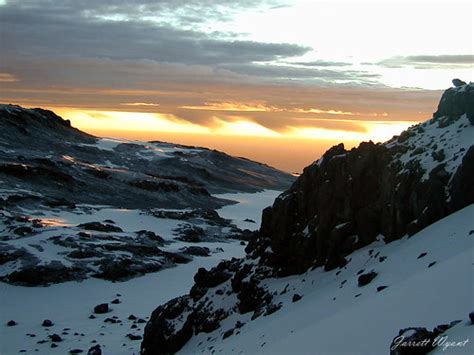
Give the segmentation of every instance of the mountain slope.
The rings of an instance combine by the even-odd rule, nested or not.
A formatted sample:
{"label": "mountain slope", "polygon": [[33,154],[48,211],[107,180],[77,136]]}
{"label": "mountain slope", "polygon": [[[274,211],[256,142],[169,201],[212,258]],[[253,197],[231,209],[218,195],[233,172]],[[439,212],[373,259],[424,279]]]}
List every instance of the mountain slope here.
{"label": "mountain slope", "polygon": [[[193,338],[182,350],[183,354],[209,353],[210,345],[216,353],[273,354],[301,354],[376,355],[388,353],[390,343],[400,329],[410,326],[432,327],[455,320],[463,320],[460,326],[472,329],[468,316],[474,305],[472,290],[472,257],[474,250],[473,236],[468,234],[474,229],[474,206],[471,205],[426,228],[409,238],[405,237],[391,243],[375,242],[351,254],[351,262],[339,271],[324,272],[319,268],[301,275],[275,279],[266,279],[263,286],[273,295],[272,304],[282,304],[282,309],[273,314],[250,321],[251,314],[233,315],[222,321],[220,329],[209,334],[203,333]],[[372,270],[379,273],[370,284],[359,288],[358,281],[360,269],[366,273]],[[208,291],[209,301],[222,304],[222,296],[214,295],[216,289],[231,289],[230,281]],[[233,336],[222,340],[222,336],[228,329],[235,329]],[[462,349],[464,354],[473,353],[474,343]],[[247,324],[238,330],[234,328],[237,321]],[[298,302],[292,303],[295,293],[303,297]],[[378,292],[377,287],[388,287]],[[206,341],[209,336],[212,340]]]}
{"label": "mountain slope", "polygon": [[[415,234],[433,223],[474,202],[474,145],[474,84],[469,84],[446,90],[432,119],[409,129],[385,144],[364,143],[347,152],[342,145],[331,148],[320,160],[309,166],[288,191],[278,197],[271,208],[264,210],[259,235],[246,247],[247,258],[223,262],[210,271],[199,270],[189,295],[178,298],[156,309],[147,325],[141,354],[156,354],[176,352],[192,338],[191,350],[201,341],[200,349],[221,343],[221,339],[246,330],[240,326],[252,319],[259,319],[249,324],[269,324],[290,331],[278,317],[287,293],[298,293],[285,287],[287,281],[307,284],[309,275],[323,297],[338,297],[334,293],[335,286],[353,285],[357,272],[369,265],[370,269],[361,271],[362,283],[369,283],[375,278],[378,286],[396,285],[395,296],[406,291],[405,302],[409,302],[416,282],[404,284],[402,280],[411,272],[416,273],[434,293],[443,286],[436,282],[433,265],[424,277],[427,265],[417,266],[408,259],[408,254],[417,253],[420,246],[410,245],[405,236]],[[467,230],[473,227],[469,218],[472,214],[472,208],[468,207],[460,213],[461,221],[447,223],[447,228],[458,224],[463,225],[462,231],[456,232],[456,242],[447,240],[443,231],[437,238],[438,242],[425,246],[432,254],[446,246],[447,252],[438,256],[448,263],[463,263],[467,254],[462,254],[462,250],[472,250],[472,241]],[[354,295],[355,288],[351,286],[344,299],[355,307],[354,312],[372,312],[371,308],[358,305],[363,295]],[[324,338],[328,333],[324,332],[324,322],[314,323],[320,317],[329,317],[321,303],[314,316],[306,318],[306,326],[315,323]],[[380,277],[370,271],[378,263],[386,266],[385,250],[393,259],[389,268],[382,267],[384,273],[393,277]],[[367,246],[377,241],[392,242],[378,251],[369,251]],[[304,320],[307,309],[302,307],[305,297],[295,305]],[[470,282],[464,272],[452,287]],[[420,232],[422,243],[426,243],[433,228],[424,233]],[[459,303],[465,313],[471,310],[465,299]],[[286,276],[305,272],[309,274],[291,279],[280,279]],[[450,311],[442,316],[458,317],[459,311]],[[261,352],[261,348],[246,348],[247,353]],[[425,309],[417,314],[419,323],[423,321]],[[353,274],[352,282],[338,277]],[[427,303],[433,302],[433,296],[424,294]],[[405,262],[413,269],[396,266]],[[460,253],[449,262],[452,251]],[[293,352],[298,349],[298,343],[291,343]],[[337,283],[328,282],[329,278],[336,276]],[[303,290],[308,293],[315,286],[309,286]],[[398,329],[388,329],[394,337]],[[413,251],[404,253],[405,242],[408,248]],[[397,312],[396,306],[387,317]],[[447,301],[455,303],[451,294]],[[232,348],[240,351],[245,345]],[[348,322],[353,328],[360,325]],[[380,295],[384,295],[386,290],[380,289]],[[373,323],[377,324],[379,318],[373,318]],[[458,243],[460,248],[449,246]]]}
{"label": "mountain slope", "polygon": [[97,138],[71,127],[70,123],[49,111],[38,109],[28,109],[11,105],[0,105],[0,179],[4,190],[21,188],[26,191],[33,191],[42,195],[46,201],[66,199],[74,203],[101,204],[129,208],[150,208],[155,207],[178,208],[196,207],[217,208],[229,203],[214,197],[210,194],[232,192],[253,192],[269,189],[281,190],[288,187],[294,179],[291,175],[253,161],[232,157],[224,153],[199,147],[190,147],[160,142],[139,142]]}
{"label": "mountain slope", "polygon": [[[265,191],[272,196],[290,185],[294,178],[290,175],[259,163],[204,148],[183,146],[160,142],[136,142],[113,139],[100,139],[73,128],[69,122],[48,111],[40,109],[28,109],[11,105],[0,105],[0,280],[16,285],[41,286],[93,277],[113,281],[122,281],[192,261],[195,256],[207,257],[222,251],[211,243],[226,243],[233,239],[248,239],[252,231],[239,229],[233,221],[219,217],[217,209],[237,202],[222,197],[234,197],[230,193],[252,192],[273,188],[279,191]],[[243,227],[255,229],[247,223]]]}

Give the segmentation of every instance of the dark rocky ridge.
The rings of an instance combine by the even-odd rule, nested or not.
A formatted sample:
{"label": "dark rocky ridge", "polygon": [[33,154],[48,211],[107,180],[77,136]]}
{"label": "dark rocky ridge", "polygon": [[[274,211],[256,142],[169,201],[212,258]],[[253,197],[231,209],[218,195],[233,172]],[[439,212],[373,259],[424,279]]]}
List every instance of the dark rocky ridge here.
{"label": "dark rocky ridge", "polygon": [[[280,305],[272,303],[272,295],[259,286],[266,278],[301,273],[311,267],[322,266],[327,270],[342,266],[349,261],[347,256],[355,250],[372,242],[381,235],[387,243],[408,234],[412,234],[455,211],[474,202],[474,159],[472,109],[474,102],[474,84],[469,84],[447,90],[443,95],[437,111],[431,120],[411,128],[384,144],[364,143],[348,152],[342,144],[329,149],[320,160],[307,167],[291,188],[276,199],[273,206],[264,210],[260,231],[248,245],[246,258],[223,262],[209,271],[199,270],[189,295],[172,300],[154,311],[146,327],[142,344],[142,355],[175,353],[195,334],[211,332],[220,327],[220,322],[234,312],[244,313],[253,312],[252,319],[270,314],[279,309]],[[226,308],[211,303],[209,295],[218,285],[220,294],[238,299],[237,305]],[[442,149],[444,154],[432,154]]]}
{"label": "dark rocky ridge", "polygon": [[[474,111],[474,85],[466,85],[459,88],[448,89],[443,95],[437,111],[430,122],[412,128],[387,144],[363,143],[347,152],[342,144],[329,149],[319,161],[306,168],[290,189],[277,198],[273,206],[264,210],[259,239],[253,243],[253,252],[258,255],[270,245],[273,251],[270,257],[263,257],[267,264],[277,269],[281,275],[304,272],[308,267],[325,265],[326,271],[345,264],[345,256],[357,249],[372,242],[381,234],[387,242],[398,239],[407,233],[411,235],[449,214],[474,202],[474,149],[472,145],[464,154],[462,163],[454,174],[444,170],[443,162],[427,172],[416,159],[404,164],[399,161],[400,152],[411,151],[414,157],[417,150],[435,149],[428,147],[411,147],[405,144],[407,135],[416,140],[416,135],[422,135],[429,125],[448,126],[460,123],[463,127],[470,124],[467,119]],[[427,179],[422,179],[425,173],[429,174]],[[439,145],[443,142],[432,142]]]}

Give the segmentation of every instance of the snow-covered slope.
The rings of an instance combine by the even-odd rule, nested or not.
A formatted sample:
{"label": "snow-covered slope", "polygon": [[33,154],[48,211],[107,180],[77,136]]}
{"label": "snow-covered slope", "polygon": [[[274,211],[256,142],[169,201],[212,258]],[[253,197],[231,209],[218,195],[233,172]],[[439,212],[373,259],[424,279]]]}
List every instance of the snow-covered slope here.
{"label": "snow-covered slope", "polygon": [[[237,354],[301,354],[376,355],[389,353],[389,345],[400,329],[413,326],[432,327],[455,320],[462,320],[458,332],[453,333],[450,340],[460,341],[467,337],[471,340],[459,353],[472,354],[474,350],[472,336],[474,329],[467,314],[474,308],[473,286],[474,278],[472,260],[474,253],[474,206],[472,205],[443,219],[410,237],[406,237],[388,244],[375,242],[351,254],[349,263],[341,269],[325,272],[321,267],[297,276],[267,279],[261,285],[273,296],[272,303],[283,305],[278,312],[250,321],[252,313],[242,314],[235,312],[221,322],[221,328],[211,333],[202,333],[192,338],[179,353],[185,354],[208,353]],[[216,294],[216,290],[227,290],[231,288],[230,280],[208,291],[205,297],[218,307],[225,303],[228,310],[232,308],[231,301],[224,296]],[[377,275],[370,284],[360,287],[357,282],[361,273],[375,271]],[[235,328],[233,336],[223,339],[224,332]],[[295,294],[303,296],[298,302],[291,302]],[[235,327],[236,322],[246,323],[241,329]],[[377,287],[387,286],[378,292]]]}

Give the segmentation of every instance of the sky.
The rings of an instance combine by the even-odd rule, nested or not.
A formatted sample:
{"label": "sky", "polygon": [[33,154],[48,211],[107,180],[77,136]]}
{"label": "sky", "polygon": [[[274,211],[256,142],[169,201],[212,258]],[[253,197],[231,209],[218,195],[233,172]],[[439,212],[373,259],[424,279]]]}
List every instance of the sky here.
{"label": "sky", "polygon": [[343,142],[350,148],[365,140],[384,141],[411,125],[431,117],[442,93],[456,76],[468,82],[473,80],[473,6],[471,1],[401,0],[397,1],[239,0],[61,0],[0,0],[0,102],[52,109],[79,128],[96,135],[146,140],[164,140],[219,149],[234,155],[248,157],[290,172],[300,172],[332,145]]}

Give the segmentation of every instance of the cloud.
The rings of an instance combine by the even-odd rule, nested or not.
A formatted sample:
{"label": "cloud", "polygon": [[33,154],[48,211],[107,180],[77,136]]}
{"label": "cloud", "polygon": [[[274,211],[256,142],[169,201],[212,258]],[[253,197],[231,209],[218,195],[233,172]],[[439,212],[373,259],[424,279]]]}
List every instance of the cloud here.
{"label": "cloud", "polygon": [[[243,63],[269,61],[303,55],[312,49],[308,47],[285,43],[264,43],[242,40],[228,40],[219,38],[219,34],[210,34],[190,29],[179,28],[168,21],[155,21],[154,18],[173,18],[167,15],[167,11],[175,10],[179,16],[183,15],[181,9],[195,6],[205,10],[199,15],[207,18],[205,9],[209,8],[219,12],[219,6],[205,6],[205,1],[193,1],[189,3],[182,1],[140,2],[132,2],[133,6],[124,1],[109,1],[103,2],[81,1],[75,2],[67,1],[58,6],[50,1],[44,2],[30,1],[9,3],[2,7],[0,18],[2,25],[2,51],[25,55],[51,57],[97,57],[115,59],[145,59],[154,61],[195,65],[209,65],[227,63]],[[241,6],[250,6],[250,2],[242,1],[236,3]]]}
{"label": "cloud", "polygon": [[267,64],[249,63],[243,64],[236,64],[220,65],[219,67],[234,73],[256,77],[279,79],[311,81],[322,83],[333,83],[339,81],[343,82],[364,83],[374,83],[379,76],[378,74],[361,71],[343,70],[345,71],[327,69],[303,68],[286,65]]}
{"label": "cloud", "polygon": [[402,56],[389,58],[377,63],[379,65],[390,68],[399,68],[408,66],[412,66],[418,69],[424,69],[441,68],[445,69],[454,68],[461,68],[472,67],[474,64],[474,55],[415,55],[411,56]]}
{"label": "cloud", "polygon": [[122,103],[119,105],[126,106],[151,106],[156,107],[161,105],[157,103],[153,103],[137,102],[131,102],[129,103]]}
{"label": "cloud", "polygon": [[192,110],[215,111],[220,111],[243,112],[275,112],[282,110],[276,107],[271,107],[261,103],[251,103],[229,102],[223,102],[211,103],[205,102],[204,105],[192,106],[181,106],[180,108]]}
{"label": "cloud", "polygon": [[287,64],[302,66],[309,67],[343,67],[352,66],[353,64],[351,63],[334,61],[316,60],[317,61],[301,62],[287,62]]}
{"label": "cloud", "polygon": [[9,2],[3,6],[0,16],[3,67],[30,81],[42,82],[44,87],[75,81],[75,85],[94,86],[104,83],[114,87],[119,83],[141,82],[146,83],[158,80],[201,82],[217,81],[240,82],[247,80],[268,81],[295,81],[327,84],[332,82],[374,85],[378,80],[377,74],[353,70],[339,70],[349,63],[323,61],[299,62],[276,66],[275,62],[288,63],[289,59],[307,54],[313,48],[291,43],[268,43],[239,39],[233,34],[214,32],[206,32],[180,24],[180,20],[200,21],[194,17],[201,17],[210,21],[214,17],[225,20],[225,13],[251,8],[258,8],[285,5],[283,1],[259,1],[237,0],[231,8],[225,0],[214,0],[211,5],[206,0],[112,1],[65,0],[61,2],[25,0]]}
{"label": "cloud", "polygon": [[8,83],[17,82],[19,81],[19,79],[13,75],[8,73],[0,73],[0,82]]}

